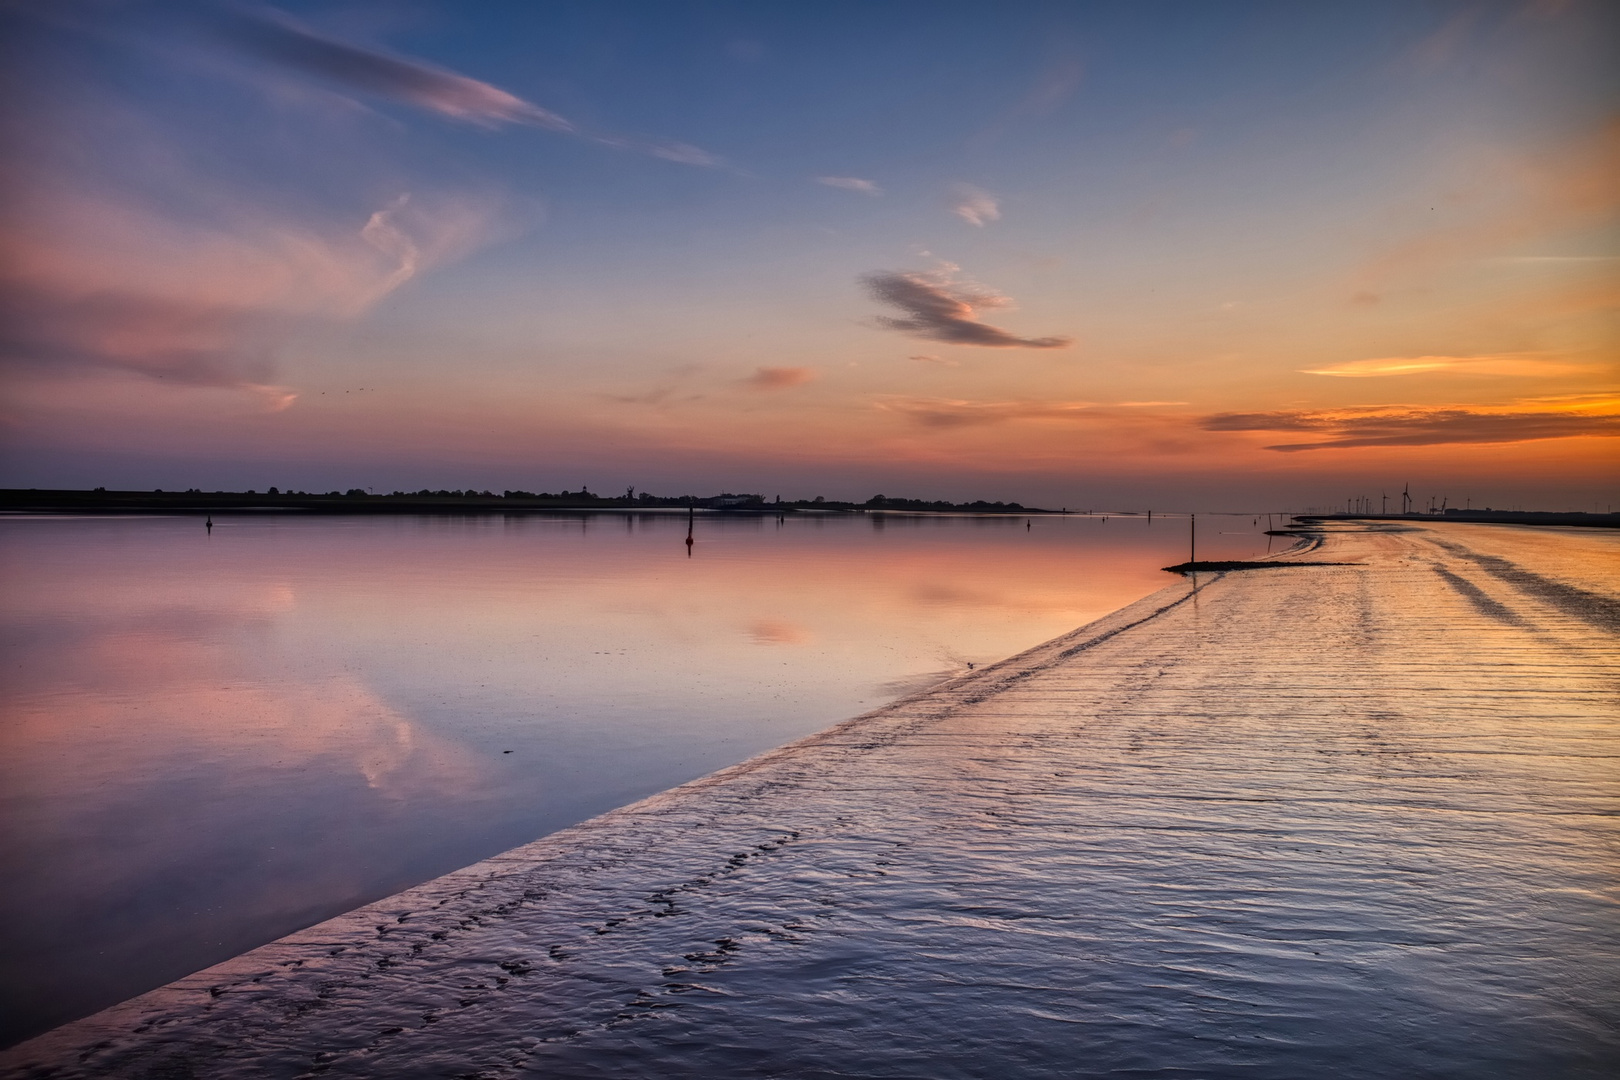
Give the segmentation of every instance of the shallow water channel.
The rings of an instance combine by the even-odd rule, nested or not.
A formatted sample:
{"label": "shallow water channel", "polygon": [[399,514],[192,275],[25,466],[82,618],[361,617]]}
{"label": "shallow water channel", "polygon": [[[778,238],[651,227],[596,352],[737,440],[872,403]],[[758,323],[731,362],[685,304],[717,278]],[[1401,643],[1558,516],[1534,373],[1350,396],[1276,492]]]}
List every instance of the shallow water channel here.
{"label": "shallow water channel", "polygon": [[[1187,557],[1186,518],[855,515],[698,518],[690,551],[684,514],[598,514],[467,518],[224,518],[208,533],[195,517],[0,519],[0,694],[0,1045],[95,1010],[335,914],[807,734],[948,676],[1034,646],[1172,582],[1159,568]],[[1201,517],[1199,557],[1240,558],[1266,552],[1265,516]]]}

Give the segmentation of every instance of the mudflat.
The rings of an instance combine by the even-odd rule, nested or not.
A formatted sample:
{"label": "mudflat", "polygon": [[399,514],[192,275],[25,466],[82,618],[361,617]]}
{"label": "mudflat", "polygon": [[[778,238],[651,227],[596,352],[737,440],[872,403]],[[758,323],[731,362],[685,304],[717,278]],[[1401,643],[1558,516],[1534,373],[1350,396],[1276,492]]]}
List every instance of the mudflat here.
{"label": "mudflat", "polygon": [[1606,531],[1330,523],[1269,573],[1198,573],[1070,635],[819,734],[344,915],[32,1040],[0,1055],[6,1075],[34,1077],[661,1077],[1306,1076],[1609,1077],[1620,1065],[1620,919],[1617,915],[1620,538]]}

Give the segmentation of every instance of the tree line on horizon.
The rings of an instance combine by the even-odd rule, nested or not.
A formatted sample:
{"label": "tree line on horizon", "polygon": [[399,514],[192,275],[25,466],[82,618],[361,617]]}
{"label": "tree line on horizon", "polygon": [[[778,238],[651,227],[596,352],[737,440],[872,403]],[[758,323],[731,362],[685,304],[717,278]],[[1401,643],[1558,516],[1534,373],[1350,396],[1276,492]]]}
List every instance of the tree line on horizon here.
{"label": "tree line on horizon", "polygon": [[311,499],[325,505],[340,502],[384,506],[388,504],[453,501],[465,505],[547,505],[574,508],[692,508],[764,511],[778,510],[884,510],[1006,512],[1041,512],[1014,501],[977,500],[958,502],[875,495],[863,501],[833,500],[819,495],[812,498],[785,500],[779,495],[769,499],[764,494],[724,492],[709,496],[692,495],[664,496],[630,487],[621,495],[597,494],[583,485],[579,490],[539,491],[507,489],[497,493],[488,489],[425,489],[379,493],[360,488],[322,492],[270,487],[261,493],[256,488],[237,492],[191,488],[180,491],[110,491],[102,486],[87,491],[13,489],[7,493],[9,502],[19,497],[53,497],[52,501],[134,505],[146,500],[157,505],[169,505],[190,500],[206,504],[220,499],[234,503],[247,499],[274,500],[281,504]]}

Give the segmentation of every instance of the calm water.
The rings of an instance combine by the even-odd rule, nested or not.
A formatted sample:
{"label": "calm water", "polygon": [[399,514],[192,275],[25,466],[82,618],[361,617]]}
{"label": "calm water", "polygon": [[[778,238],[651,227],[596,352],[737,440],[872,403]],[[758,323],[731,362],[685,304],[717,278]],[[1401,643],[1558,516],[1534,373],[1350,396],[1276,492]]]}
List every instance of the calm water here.
{"label": "calm water", "polygon": [[[801,736],[976,664],[1002,659],[1172,582],[1158,567],[1186,558],[1185,519],[892,517],[700,518],[689,557],[684,515],[598,515],[512,518],[223,519],[209,536],[195,518],[0,520],[5,720],[0,728],[0,1041],[8,1042],[102,1007],[347,909]],[[1201,519],[1198,555],[1217,559],[1265,552],[1265,517]]]}

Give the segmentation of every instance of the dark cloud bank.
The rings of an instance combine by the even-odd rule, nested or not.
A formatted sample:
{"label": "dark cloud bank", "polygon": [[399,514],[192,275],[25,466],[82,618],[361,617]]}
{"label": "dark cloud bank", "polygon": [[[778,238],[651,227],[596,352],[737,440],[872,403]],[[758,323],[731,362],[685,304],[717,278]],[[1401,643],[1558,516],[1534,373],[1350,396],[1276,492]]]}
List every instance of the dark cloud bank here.
{"label": "dark cloud bank", "polygon": [[1278,431],[1307,432],[1319,436],[1313,440],[1270,445],[1264,448],[1282,452],[1359,447],[1505,443],[1585,436],[1620,436],[1620,416],[1569,412],[1494,412],[1456,408],[1394,410],[1387,409],[1341,412],[1222,413],[1204,418],[1201,426],[1211,431]]}
{"label": "dark cloud bank", "polygon": [[873,297],[906,313],[904,318],[881,316],[877,320],[885,327],[924,338],[954,344],[995,348],[1059,349],[1071,346],[1074,339],[1065,337],[1022,338],[1000,328],[977,320],[977,309],[1007,306],[1007,298],[959,286],[940,275],[912,272],[883,271],[866,275],[861,280]]}

